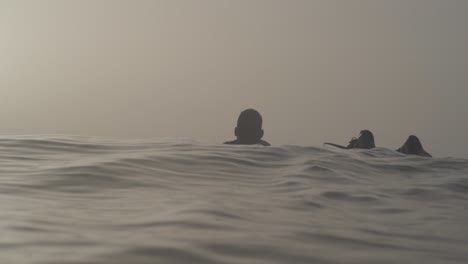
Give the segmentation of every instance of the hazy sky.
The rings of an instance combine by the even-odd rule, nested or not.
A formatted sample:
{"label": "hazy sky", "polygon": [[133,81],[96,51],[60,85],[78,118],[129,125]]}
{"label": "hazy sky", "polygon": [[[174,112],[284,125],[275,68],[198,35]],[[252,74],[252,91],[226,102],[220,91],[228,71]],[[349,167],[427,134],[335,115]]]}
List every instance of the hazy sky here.
{"label": "hazy sky", "polygon": [[239,111],[252,107],[258,109],[264,116],[265,139],[276,145],[286,144],[321,145],[325,140],[344,144],[365,127],[375,133],[377,146],[398,148],[410,133],[420,136],[427,150],[438,156],[468,156],[468,0],[160,0],[40,0],[0,0],[0,134],[68,134],[123,138],[187,137],[207,143],[216,143],[233,138],[233,131]]}

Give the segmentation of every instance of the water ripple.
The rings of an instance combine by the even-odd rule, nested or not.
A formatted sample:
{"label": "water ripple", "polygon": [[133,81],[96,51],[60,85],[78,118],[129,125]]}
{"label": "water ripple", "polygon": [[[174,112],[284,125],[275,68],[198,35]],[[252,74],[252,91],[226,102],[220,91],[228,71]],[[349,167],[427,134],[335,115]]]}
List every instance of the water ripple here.
{"label": "water ripple", "polygon": [[466,249],[468,245],[466,222],[468,218],[468,160],[452,158],[424,158],[404,155],[385,148],[349,151],[310,146],[282,146],[276,147],[205,145],[190,140],[170,139],[156,141],[144,140],[114,140],[69,136],[24,136],[0,138],[0,250],[0,263],[22,264],[37,263],[83,264],[116,263],[215,263],[219,264],[334,263],[465,263],[468,256]]}

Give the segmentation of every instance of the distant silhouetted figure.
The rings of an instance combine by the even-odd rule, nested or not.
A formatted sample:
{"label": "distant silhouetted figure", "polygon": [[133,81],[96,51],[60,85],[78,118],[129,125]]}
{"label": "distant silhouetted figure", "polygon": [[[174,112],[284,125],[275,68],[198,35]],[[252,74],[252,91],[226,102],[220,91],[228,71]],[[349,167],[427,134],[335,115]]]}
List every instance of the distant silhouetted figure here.
{"label": "distant silhouetted figure", "polygon": [[397,150],[399,152],[405,154],[411,155],[415,155],[427,157],[432,157],[431,155],[424,150],[422,145],[420,141],[417,136],[412,135],[408,137],[408,138],[402,147]]}
{"label": "distant silhouetted figure", "polygon": [[329,145],[343,149],[356,149],[354,148],[363,149],[371,149],[376,147],[374,137],[371,131],[367,130],[362,130],[359,137],[358,138],[354,138],[349,142],[348,146],[344,146],[332,143],[327,142],[323,144]]}
{"label": "distant silhouetted figure", "polygon": [[237,139],[233,141],[226,142],[223,144],[238,145],[254,145],[256,144],[266,146],[271,146],[268,142],[261,140],[264,135],[264,132],[262,128],[263,119],[259,112],[253,109],[247,109],[241,113],[239,117],[237,122],[237,126],[235,129],[235,135]]}

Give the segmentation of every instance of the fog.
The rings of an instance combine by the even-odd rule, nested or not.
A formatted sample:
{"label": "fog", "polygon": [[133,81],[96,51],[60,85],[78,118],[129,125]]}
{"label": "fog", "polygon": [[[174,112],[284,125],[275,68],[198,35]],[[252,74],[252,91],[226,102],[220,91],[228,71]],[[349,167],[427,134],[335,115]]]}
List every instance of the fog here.
{"label": "fog", "polygon": [[0,135],[31,134],[67,134],[119,138],[148,138],[183,137],[214,145],[232,138],[237,115],[246,108],[256,108],[264,117],[265,139],[274,144],[320,145],[327,140],[345,144],[362,129],[370,129],[375,133],[377,146],[399,148],[410,134],[418,135],[427,150],[436,156],[468,157],[468,105],[465,101],[468,97],[468,0],[291,0],[175,0],[157,1],[85,0],[81,1],[51,0],[36,1],[0,0]]}

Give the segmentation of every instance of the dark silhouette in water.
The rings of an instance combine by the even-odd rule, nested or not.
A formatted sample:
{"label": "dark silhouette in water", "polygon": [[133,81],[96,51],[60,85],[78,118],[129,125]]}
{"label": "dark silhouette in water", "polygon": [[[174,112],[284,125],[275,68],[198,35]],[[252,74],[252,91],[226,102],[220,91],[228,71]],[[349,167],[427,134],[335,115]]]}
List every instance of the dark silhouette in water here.
{"label": "dark silhouette in water", "polygon": [[233,141],[226,142],[223,144],[238,145],[253,145],[257,144],[265,146],[271,146],[268,142],[261,140],[264,135],[264,132],[262,128],[263,119],[259,112],[253,109],[247,109],[241,113],[239,117],[237,122],[237,126],[235,129],[235,135],[237,139]]}
{"label": "dark silhouette in water", "polygon": [[430,154],[425,151],[418,137],[413,135],[410,135],[402,147],[397,150],[399,152],[405,154],[411,155],[415,155],[427,157],[432,157]]}
{"label": "dark silhouette in water", "polygon": [[367,130],[362,130],[359,137],[358,138],[354,138],[349,142],[348,146],[344,146],[332,143],[328,143],[328,142],[324,143],[324,144],[333,146],[338,148],[345,149],[356,149],[354,148],[361,149],[371,149],[376,147],[375,144],[374,136],[371,131]]}

